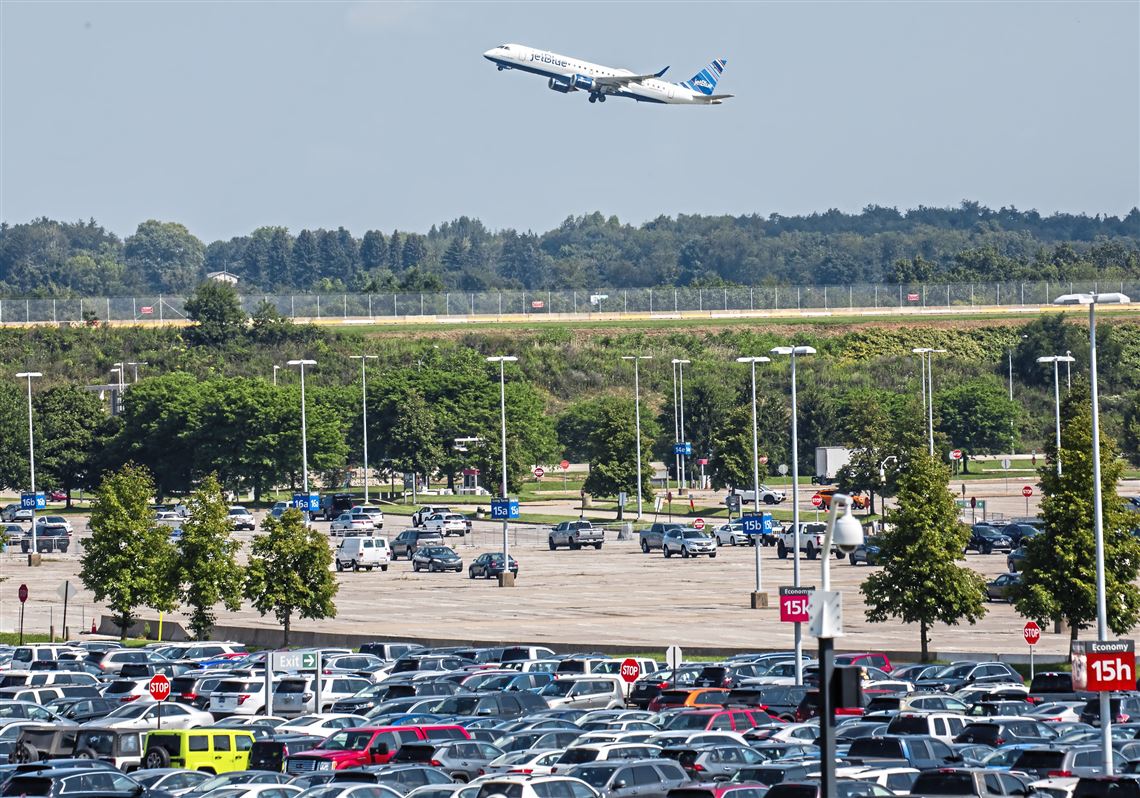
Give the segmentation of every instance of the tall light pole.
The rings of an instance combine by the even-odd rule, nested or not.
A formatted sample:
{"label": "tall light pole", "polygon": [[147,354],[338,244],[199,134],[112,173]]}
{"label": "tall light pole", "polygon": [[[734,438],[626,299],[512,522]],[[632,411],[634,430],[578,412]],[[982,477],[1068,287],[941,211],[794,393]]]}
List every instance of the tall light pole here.
{"label": "tall light pole", "polygon": [[639,398],[639,361],[652,359],[652,355],[640,355],[636,356],[622,356],[622,360],[632,361],[635,369],[635,415],[636,437],[636,467],[637,489],[637,520],[641,521],[643,510],[643,496],[641,438]]}
{"label": "tall light pole", "polygon": [[[1058,305],[1089,305],[1089,342],[1090,352],[1089,375],[1091,394],[1092,426],[1092,452],[1094,487],[1094,533],[1096,565],[1097,641],[1107,640],[1107,621],[1102,499],[1099,429],[1099,402],[1097,376],[1095,310],[1096,304],[1127,304],[1131,301],[1129,297],[1121,293],[1064,294],[1053,301]],[[1105,775],[1113,775],[1111,719],[1109,692],[1100,692],[1100,715]]]}
{"label": "tall light pole", "polygon": [[[684,405],[683,382],[683,366],[692,362],[687,359],[673,359],[672,363],[674,367],[674,410],[677,441],[684,443]],[[679,492],[685,484],[685,457],[684,453],[676,454],[678,488]],[[679,383],[679,395],[677,388]]]}
{"label": "tall light pole", "polygon": [[[755,515],[760,516],[760,491],[759,468],[756,377],[756,363],[769,363],[771,359],[765,356],[753,357],[736,357],[736,363],[749,363],[751,368],[751,410],[752,432],[752,460],[754,483],[754,499]],[[761,552],[762,537],[755,533],[752,536],[755,552],[755,597],[753,605],[755,607],[758,599],[765,607],[767,602],[760,598],[762,591]]]}
{"label": "tall light pole", "polygon": [[307,462],[307,430],[306,409],[305,366],[315,366],[317,361],[308,359],[289,360],[286,365],[299,367],[300,373],[301,401],[302,462],[303,474],[303,490],[305,495],[306,509],[304,514],[305,526],[309,526],[310,516],[308,508],[309,494],[309,476]]}
{"label": "tall light pole", "polygon": [[[34,441],[32,402],[32,379],[42,377],[42,373],[36,372],[23,372],[15,374],[18,379],[27,379],[29,446],[30,491],[34,497],[36,493],[35,480]],[[35,501],[33,500],[31,520],[31,529],[32,533],[31,550],[33,555],[38,553],[35,510]],[[34,559],[29,557],[29,566]]]}
{"label": "tall light pole", "polygon": [[273,385],[275,386],[278,384],[277,379],[278,379],[277,375],[279,370],[281,367],[275,363],[273,366]]}
{"label": "tall light pole", "polygon": [[362,394],[362,428],[364,475],[364,502],[368,503],[369,497],[368,439],[367,411],[366,364],[367,359],[378,359],[378,356],[370,355],[351,356],[351,358],[360,360],[361,364]]}
{"label": "tall light pole", "polygon": [[1066,363],[1067,391],[1071,391],[1071,364],[1076,360],[1070,356],[1072,355],[1071,350],[1067,350],[1065,355],[1069,357],[1069,359]]}
{"label": "tall light pole", "polygon": [[1068,355],[1064,356],[1044,356],[1036,358],[1039,364],[1045,364],[1052,363],[1054,374],[1055,418],[1056,474],[1062,476],[1061,441],[1060,402],[1059,393],[1059,362],[1071,363],[1074,359]]}
{"label": "tall light pole", "polygon": [[147,361],[131,361],[126,364],[133,367],[133,378],[132,382],[137,384],[139,377],[138,372],[140,366],[150,365]]}
{"label": "tall light pole", "polygon": [[[518,361],[516,356],[492,356],[485,358],[487,362],[500,364],[500,400],[502,475],[501,480],[501,499],[506,500],[508,496],[505,403],[505,363]],[[508,517],[504,516],[503,520],[502,535],[502,543],[504,566],[500,586],[514,586],[509,561]]]}
{"label": "tall light pole", "polygon": [[932,357],[934,353],[945,353],[945,349],[929,348],[912,348],[912,353],[919,354],[922,362],[922,373],[920,379],[922,383],[924,412],[926,420],[929,456],[934,457],[933,418],[933,411]]}
{"label": "tall light pole", "polygon": [[[791,356],[791,400],[792,410],[791,431],[792,453],[792,480],[794,552],[793,553],[793,585],[800,588],[800,557],[801,531],[799,519],[798,481],[799,474],[798,459],[797,398],[796,373],[796,359],[800,356],[816,354],[817,350],[809,346],[783,346],[770,349],[770,354]],[[798,622],[794,624],[795,678],[797,685],[803,685],[802,638],[802,624]],[[830,551],[824,551],[821,556],[830,557]]]}

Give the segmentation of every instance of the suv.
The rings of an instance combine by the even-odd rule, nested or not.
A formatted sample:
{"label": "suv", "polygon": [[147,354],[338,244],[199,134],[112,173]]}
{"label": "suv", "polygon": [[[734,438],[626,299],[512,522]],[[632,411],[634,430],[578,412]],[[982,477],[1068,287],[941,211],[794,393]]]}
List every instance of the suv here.
{"label": "suv", "polygon": [[716,539],[705,534],[701,531],[694,528],[683,527],[666,531],[662,541],[662,549],[664,557],[668,558],[674,553],[680,554],[682,558],[695,557],[705,555],[715,559],[717,552]]}
{"label": "suv", "polygon": [[564,521],[552,527],[548,536],[548,545],[550,550],[554,550],[561,546],[566,546],[573,550],[579,549],[584,545],[593,545],[595,549],[601,549],[603,544],[604,532],[601,528],[594,528],[590,521],[580,519],[572,521]]}
{"label": "suv", "polygon": [[351,514],[367,517],[371,520],[375,529],[382,529],[384,518],[382,508],[370,505],[359,505],[351,508]]}
{"label": "suv", "polygon": [[191,730],[161,730],[149,732],[146,737],[146,747],[143,762],[147,769],[172,767],[216,773],[247,769],[249,754],[254,742],[253,733],[247,730],[227,728],[200,728]]}
{"label": "suv", "polygon": [[662,548],[665,533],[670,530],[684,528],[684,525],[679,523],[664,523],[658,522],[652,524],[647,528],[640,531],[639,535],[640,541],[640,547],[643,553],[648,553],[651,549],[658,548]]}
{"label": "suv", "polygon": [[78,730],[77,726],[58,727],[54,726],[29,726],[21,729],[15,746],[9,756],[9,761],[14,764],[24,764],[73,756]]}
{"label": "suv", "polygon": [[894,735],[913,734],[927,735],[949,744],[968,724],[968,719],[960,715],[941,712],[921,712],[907,711],[896,714],[887,725],[885,733]]}
{"label": "suv", "polygon": [[79,729],[75,744],[75,756],[103,761],[126,773],[141,767],[146,730],[139,730],[112,728],[96,728],[84,727]]}
{"label": "suv", "polygon": [[228,520],[230,525],[233,530],[243,530],[254,531],[256,528],[255,520],[252,514],[245,507],[236,505],[230,507],[228,511]]}
{"label": "suv", "polygon": [[587,763],[573,767],[568,771],[568,775],[581,779],[600,792],[603,798],[628,798],[646,795],[663,795],[672,789],[688,785],[691,781],[680,765],[674,760],[662,758],[630,761],[619,760]]}
{"label": "suv", "polygon": [[625,707],[625,692],[621,679],[610,676],[592,675],[570,676],[563,676],[548,684],[539,691],[538,695],[547,701],[551,709],[619,709]]}
{"label": "suv", "polygon": [[452,511],[450,507],[438,505],[425,505],[411,515],[412,526],[417,527],[423,525],[424,521],[430,516],[438,514],[451,513]]}
{"label": "suv", "polygon": [[356,499],[355,495],[347,493],[337,493],[335,494],[327,494],[321,498],[321,509],[319,512],[325,521],[331,521],[342,513],[350,512]]}
{"label": "suv", "polygon": [[478,792],[474,798],[490,798],[490,796],[502,795],[514,798],[598,798],[598,793],[583,781],[577,778],[553,775],[537,776],[507,774],[494,776],[480,783]]}
{"label": "suv", "polygon": [[467,521],[463,515],[453,512],[431,514],[423,520],[423,528],[437,532],[444,538],[453,534],[463,537],[468,533]]}
{"label": "suv", "polygon": [[417,549],[421,546],[443,546],[443,536],[437,531],[422,529],[405,529],[391,543],[391,560],[397,560],[401,555],[411,560]]}
{"label": "suv", "polygon": [[1003,798],[1007,796],[1022,796],[1030,794],[1029,784],[1032,779],[1007,772],[997,772],[984,768],[968,768],[958,767],[928,770],[919,774],[911,788],[911,794],[922,795],[976,796],[980,798]]}
{"label": "suv", "polygon": [[[1109,699],[1111,718],[1111,723],[1127,723],[1133,718],[1140,718],[1140,695],[1132,694],[1112,694]],[[1088,700],[1079,717],[1080,722],[1099,727],[1100,721],[1099,697],[1093,697]]]}
{"label": "suv", "polygon": [[972,549],[982,554],[989,554],[996,550],[1011,552],[1015,547],[1012,539],[997,528],[989,524],[979,523],[972,526],[970,537],[965,548],[966,552]]}

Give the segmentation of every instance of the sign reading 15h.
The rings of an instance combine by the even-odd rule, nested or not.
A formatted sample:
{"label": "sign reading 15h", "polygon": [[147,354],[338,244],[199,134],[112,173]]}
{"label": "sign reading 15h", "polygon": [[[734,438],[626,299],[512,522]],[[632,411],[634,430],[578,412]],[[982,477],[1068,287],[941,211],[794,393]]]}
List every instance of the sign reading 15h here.
{"label": "sign reading 15h", "polygon": [[519,518],[519,505],[517,499],[493,499],[491,505],[491,518],[497,520],[510,520]]}

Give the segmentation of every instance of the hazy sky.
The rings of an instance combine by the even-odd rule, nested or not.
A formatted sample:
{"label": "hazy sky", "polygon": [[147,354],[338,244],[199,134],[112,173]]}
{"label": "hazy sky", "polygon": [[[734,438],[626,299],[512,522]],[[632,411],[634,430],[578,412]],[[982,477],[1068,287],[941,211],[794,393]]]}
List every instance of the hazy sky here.
{"label": "hazy sky", "polygon": [[[881,205],[956,205],[967,197],[995,207],[1121,214],[1140,203],[1140,2],[1122,2],[454,3],[214,2],[0,2],[0,219],[13,223],[39,216],[97,220],[123,236],[147,218],[181,221],[205,241],[247,233],[259,225],[426,231],[431,224],[463,215],[477,216],[493,228],[548,229],[569,216],[598,210],[634,222],[676,213],[786,214]],[[539,77],[497,70],[480,56],[485,49],[514,41],[614,66],[649,72],[670,64],[667,77],[681,82],[716,56],[729,59],[719,90],[737,96],[718,107],[659,106],[612,98],[602,106],[550,91]]]}

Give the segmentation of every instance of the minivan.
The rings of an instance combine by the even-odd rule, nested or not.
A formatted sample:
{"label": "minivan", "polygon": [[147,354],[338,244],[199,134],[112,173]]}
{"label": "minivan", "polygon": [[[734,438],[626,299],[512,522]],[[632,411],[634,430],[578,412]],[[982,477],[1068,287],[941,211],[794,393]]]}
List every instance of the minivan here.
{"label": "minivan", "polygon": [[343,571],[350,568],[354,571],[358,571],[362,568],[370,572],[377,566],[382,571],[387,571],[391,556],[387,539],[383,537],[369,537],[346,537],[341,540],[336,550],[335,557],[336,571]]}

